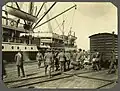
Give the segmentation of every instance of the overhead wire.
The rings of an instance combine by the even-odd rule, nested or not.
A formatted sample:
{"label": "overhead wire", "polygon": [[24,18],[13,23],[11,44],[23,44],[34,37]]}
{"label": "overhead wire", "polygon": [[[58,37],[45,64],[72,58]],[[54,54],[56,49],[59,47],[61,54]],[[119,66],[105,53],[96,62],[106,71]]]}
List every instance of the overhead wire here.
{"label": "overhead wire", "polygon": [[[59,28],[62,33],[62,28],[61,30],[60,26],[62,26],[63,22],[59,24],[57,20],[58,19],[55,19],[58,26],[52,31],[54,31],[59,27]],[[66,18],[67,20],[67,17]]]}
{"label": "overhead wire", "polygon": [[55,19],[55,20],[60,30],[62,31],[62,30],[59,23],[58,22],[56,18]]}
{"label": "overhead wire", "polygon": [[[56,24],[57,22],[57,27],[54,28],[53,31],[57,30],[59,27],[59,29],[62,33],[62,28],[61,27],[63,23],[62,21],[62,23],[58,23],[57,19],[55,17]],[[62,17],[66,19],[63,20],[67,20],[68,19],[67,15],[66,17]],[[63,15],[64,15],[64,14],[63,13]]]}
{"label": "overhead wire", "polygon": [[[59,24],[58,26],[61,32],[63,32],[63,30],[59,27],[63,25],[63,22]],[[66,18],[63,20],[67,20],[67,16]],[[57,19],[56,20],[56,21],[58,25]],[[56,27],[55,31],[57,29]],[[61,24],[61,25],[60,26],[60,24]]]}
{"label": "overhead wire", "polygon": [[73,23],[75,12],[75,10],[74,10],[71,23],[71,26],[73,26],[73,25],[74,21]]}
{"label": "overhead wire", "polygon": [[[58,24],[58,26],[54,28],[54,30],[52,31],[54,31],[59,28],[62,24],[60,24],[62,23]],[[61,28],[60,27],[60,29],[61,29]]]}
{"label": "overhead wire", "polygon": [[[58,26],[52,30],[55,31],[59,27],[59,29],[62,32],[63,32],[62,29],[60,27],[62,24],[61,23],[60,24],[57,21],[56,17],[55,20]],[[73,18],[69,24],[69,26],[70,24],[73,25]],[[66,21],[68,20],[68,16],[66,16],[66,19],[62,19]],[[74,9],[73,16],[72,17],[74,17],[75,11]],[[67,28],[69,28],[67,27]],[[64,16],[63,16],[64,17]],[[61,24],[61,25],[60,24]]]}
{"label": "overhead wire", "polygon": [[71,26],[70,29],[71,29],[73,25],[73,21],[75,13],[75,10],[73,11],[72,20],[69,22],[68,27],[66,27],[68,31],[69,26]]}

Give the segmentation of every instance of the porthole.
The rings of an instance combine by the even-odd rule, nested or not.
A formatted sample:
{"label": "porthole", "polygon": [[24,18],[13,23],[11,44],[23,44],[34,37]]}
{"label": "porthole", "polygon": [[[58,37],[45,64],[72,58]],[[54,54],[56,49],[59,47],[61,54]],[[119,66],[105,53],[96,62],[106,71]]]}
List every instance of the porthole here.
{"label": "porthole", "polygon": [[27,47],[24,48],[27,49]]}
{"label": "porthole", "polygon": [[33,49],[33,47],[30,48]]}
{"label": "porthole", "polygon": [[14,49],[14,46],[10,47],[13,49]]}
{"label": "porthole", "polygon": [[19,49],[19,47],[16,48]]}
{"label": "porthole", "polygon": [[2,46],[2,49],[4,49],[4,46]]}

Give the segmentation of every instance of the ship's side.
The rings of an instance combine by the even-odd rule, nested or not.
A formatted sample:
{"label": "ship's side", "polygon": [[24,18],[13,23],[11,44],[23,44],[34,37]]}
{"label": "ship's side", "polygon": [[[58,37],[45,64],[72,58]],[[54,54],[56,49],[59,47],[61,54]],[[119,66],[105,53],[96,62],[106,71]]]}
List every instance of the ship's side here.
{"label": "ship's side", "polygon": [[[7,10],[2,10],[5,16],[2,15],[2,57],[3,57],[2,59],[7,61],[8,62],[14,62],[14,57],[16,53],[20,50],[23,51],[24,55],[24,60],[28,61],[31,60],[35,60],[36,58],[36,54],[38,51],[39,50],[44,50],[48,48],[56,49],[57,50],[61,49],[70,50],[74,50],[78,47],[75,44],[75,40],[78,38],[75,36],[75,32],[73,35],[71,31],[70,31],[68,35],[63,35],[57,34],[53,32],[35,32],[31,31],[32,27],[31,26],[29,26],[37,20],[37,17],[33,16],[31,13],[27,13],[23,11],[21,11],[18,7],[18,9],[14,7],[10,6],[6,6],[7,8]],[[9,14],[15,16],[15,18],[12,18],[8,17]],[[21,20],[25,22],[23,23],[19,22],[22,21]]]}
{"label": "ship's side", "polygon": [[[7,61],[10,62],[14,61],[14,55],[21,49],[24,53],[24,54],[29,56],[24,56],[27,57],[24,59],[29,60],[30,55],[32,52],[32,54],[38,51],[35,41],[39,39],[34,38],[31,40],[28,38],[28,36],[21,36],[20,38],[20,34],[23,33],[27,32],[29,31],[24,31],[26,30],[22,27],[23,25],[24,24],[19,24],[17,27],[17,21],[15,21],[9,18],[2,17],[2,56],[3,54],[2,58],[3,57],[2,59]],[[31,43],[30,45],[30,40],[31,42]]]}

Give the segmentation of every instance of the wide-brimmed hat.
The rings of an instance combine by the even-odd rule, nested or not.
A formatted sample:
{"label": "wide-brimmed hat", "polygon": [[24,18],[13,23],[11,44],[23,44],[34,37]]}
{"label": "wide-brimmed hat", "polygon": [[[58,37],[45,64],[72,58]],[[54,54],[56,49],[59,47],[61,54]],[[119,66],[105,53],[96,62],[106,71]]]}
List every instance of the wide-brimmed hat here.
{"label": "wide-brimmed hat", "polygon": [[47,49],[47,52],[51,52],[52,50],[51,49]]}
{"label": "wide-brimmed hat", "polygon": [[76,52],[78,50],[73,50],[73,52]]}
{"label": "wide-brimmed hat", "polygon": [[55,50],[55,52],[59,52],[59,50]]}
{"label": "wide-brimmed hat", "polygon": [[64,51],[62,50],[64,49],[60,49],[60,52]]}
{"label": "wide-brimmed hat", "polygon": [[65,50],[65,52],[69,52],[69,50]]}
{"label": "wide-brimmed hat", "polygon": [[82,51],[81,47],[80,49],[77,50]]}

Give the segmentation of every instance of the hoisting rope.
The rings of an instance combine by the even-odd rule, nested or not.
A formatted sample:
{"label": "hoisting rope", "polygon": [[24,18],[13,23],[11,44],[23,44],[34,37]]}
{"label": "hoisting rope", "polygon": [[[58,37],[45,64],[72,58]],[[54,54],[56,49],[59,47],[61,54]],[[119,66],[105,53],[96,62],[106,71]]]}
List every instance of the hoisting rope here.
{"label": "hoisting rope", "polygon": [[69,24],[68,23],[67,31],[69,27],[70,25],[71,27],[69,28],[72,28],[73,24],[73,21],[75,13],[76,7],[73,13],[72,18]]}
{"label": "hoisting rope", "polygon": [[54,29],[54,32],[57,28],[61,29],[59,30],[62,31],[60,25],[61,27],[61,23],[59,24],[56,18],[55,20],[58,26]]}
{"label": "hoisting rope", "polygon": [[75,12],[75,10],[74,10],[71,23],[71,27],[72,27],[74,22],[73,23]]}
{"label": "hoisting rope", "polygon": [[[60,26],[63,26],[63,22],[62,23],[61,25],[59,24],[58,23],[55,17],[56,22],[58,26],[53,30],[55,31],[59,26],[59,28],[62,33],[65,29],[65,26],[63,31]],[[69,22],[68,27],[69,25],[73,26],[73,21],[75,13],[75,9],[72,16],[72,19],[70,23]],[[65,17],[67,19],[64,19],[64,15],[63,16],[63,21],[65,21],[69,20],[68,19],[68,16]],[[72,27],[69,28],[72,29]],[[68,28],[67,26],[66,28]],[[75,4],[75,3],[74,2],[74,4]],[[76,7],[75,8],[76,10]]]}
{"label": "hoisting rope", "polygon": [[[58,23],[57,19],[55,17],[56,22],[58,26],[52,31],[55,31],[59,26],[60,31],[62,32],[61,26],[63,25],[63,21],[62,23]],[[67,20],[67,16],[66,18],[63,20]]]}

